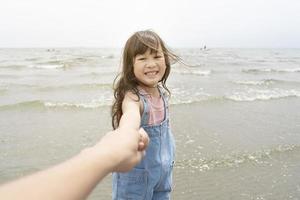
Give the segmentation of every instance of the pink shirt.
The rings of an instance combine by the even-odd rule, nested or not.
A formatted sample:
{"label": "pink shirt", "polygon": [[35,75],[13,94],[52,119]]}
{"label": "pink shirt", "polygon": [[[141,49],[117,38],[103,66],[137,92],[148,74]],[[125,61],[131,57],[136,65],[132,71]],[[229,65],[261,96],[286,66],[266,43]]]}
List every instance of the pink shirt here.
{"label": "pink shirt", "polygon": [[149,120],[148,125],[153,125],[161,123],[164,119],[164,113],[165,115],[164,108],[164,103],[162,97],[163,96],[158,97],[154,97],[147,93],[143,90],[140,90],[140,93],[145,96],[145,98],[149,106]]}

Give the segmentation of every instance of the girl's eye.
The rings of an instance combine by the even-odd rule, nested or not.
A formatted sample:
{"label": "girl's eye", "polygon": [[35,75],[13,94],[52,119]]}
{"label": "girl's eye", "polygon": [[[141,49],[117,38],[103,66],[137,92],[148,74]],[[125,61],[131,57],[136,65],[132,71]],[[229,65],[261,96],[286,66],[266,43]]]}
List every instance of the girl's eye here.
{"label": "girl's eye", "polygon": [[141,57],[136,60],[141,60],[141,61],[146,59],[143,57]]}
{"label": "girl's eye", "polygon": [[162,58],[162,56],[155,56],[154,58],[159,59],[157,58]]}

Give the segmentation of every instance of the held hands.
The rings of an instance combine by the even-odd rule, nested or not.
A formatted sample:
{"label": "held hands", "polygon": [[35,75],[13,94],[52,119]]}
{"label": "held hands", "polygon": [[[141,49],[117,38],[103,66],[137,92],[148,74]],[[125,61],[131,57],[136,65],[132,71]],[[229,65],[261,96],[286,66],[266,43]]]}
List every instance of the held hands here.
{"label": "held hands", "polygon": [[139,139],[138,147],[138,151],[142,151],[144,154],[146,149],[147,148],[149,143],[149,139],[148,135],[144,130],[143,128],[140,128],[139,133],[140,134]]}
{"label": "held hands", "polygon": [[119,172],[125,172],[131,170],[134,166],[140,162],[145,153],[145,149],[147,148],[149,142],[149,138],[146,132],[142,128],[138,130],[132,129],[120,129],[120,128],[108,133],[102,138],[100,142],[95,145],[96,151],[101,152],[107,155],[107,159],[101,161],[109,163],[111,167],[110,171]]}

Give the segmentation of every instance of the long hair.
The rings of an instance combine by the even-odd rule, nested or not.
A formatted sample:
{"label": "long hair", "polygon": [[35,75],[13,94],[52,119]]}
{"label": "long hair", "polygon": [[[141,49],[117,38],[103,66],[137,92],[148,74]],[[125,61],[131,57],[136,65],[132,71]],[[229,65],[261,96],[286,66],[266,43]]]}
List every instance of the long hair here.
{"label": "long hair", "polygon": [[126,92],[131,92],[139,98],[137,86],[138,86],[138,81],[135,76],[133,67],[134,63],[134,59],[137,55],[145,53],[149,48],[151,53],[157,53],[160,46],[164,55],[166,68],[165,73],[160,81],[161,86],[167,91],[168,95],[170,95],[170,92],[165,84],[170,73],[170,60],[178,61],[179,57],[177,56],[168,49],[161,38],[154,32],[150,30],[146,30],[144,31],[139,31],[133,34],[127,41],[123,50],[122,61],[122,69],[120,73],[116,77],[113,82],[114,96],[115,100],[112,106],[111,114],[112,116],[112,126],[115,130],[119,125],[120,120],[122,115],[122,103],[124,99]]}

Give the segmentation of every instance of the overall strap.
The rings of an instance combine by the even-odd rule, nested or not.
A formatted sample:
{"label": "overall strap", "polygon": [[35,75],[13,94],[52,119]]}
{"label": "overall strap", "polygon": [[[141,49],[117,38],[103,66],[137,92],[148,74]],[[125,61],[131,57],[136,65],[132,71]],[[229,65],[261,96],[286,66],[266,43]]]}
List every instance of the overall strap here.
{"label": "overall strap", "polygon": [[158,88],[158,89],[161,96],[163,100],[164,104],[164,109],[165,107],[164,112],[165,110],[164,115],[164,119],[168,119],[169,117],[169,109],[168,100],[167,100],[168,98],[166,94],[164,93],[162,88],[161,87],[160,85]]}
{"label": "overall strap", "polygon": [[144,95],[140,94],[139,95],[139,96],[141,99],[143,103],[143,112],[141,118],[141,126],[146,125],[148,124],[149,120],[149,113],[150,111],[149,106],[146,99]]}

